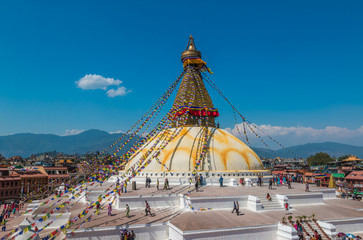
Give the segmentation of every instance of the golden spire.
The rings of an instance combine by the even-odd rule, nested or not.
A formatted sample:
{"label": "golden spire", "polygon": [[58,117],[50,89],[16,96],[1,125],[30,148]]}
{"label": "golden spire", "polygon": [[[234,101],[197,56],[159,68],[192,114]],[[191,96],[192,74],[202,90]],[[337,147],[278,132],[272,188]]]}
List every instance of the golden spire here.
{"label": "golden spire", "polygon": [[215,122],[214,118],[219,116],[218,110],[214,106],[210,96],[204,84],[201,72],[201,68],[200,64],[196,63],[197,60],[205,64],[201,59],[201,53],[196,49],[192,35],[190,35],[186,50],[182,54],[181,58],[184,63],[189,61],[191,62],[186,64],[191,67],[185,68],[186,73],[181,82],[174,104],[178,109],[175,120],[173,124],[174,128],[179,126],[179,117],[183,115],[188,111],[189,116],[185,124],[187,126],[206,126],[215,127]]}
{"label": "golden spire", "polygon": [[181,56],[181,61],[183,62],[184,59],[189,58],[201,58],[201,52],[197,50],[196,49],[193,37],[194,36],[190,35],[188,43],[185,52],[184,50]]}
{"label": "golden spire", "polygon": [[188,43],[186,50],[196,50],[196,49],[193,37],[194,36],[190,35]]}

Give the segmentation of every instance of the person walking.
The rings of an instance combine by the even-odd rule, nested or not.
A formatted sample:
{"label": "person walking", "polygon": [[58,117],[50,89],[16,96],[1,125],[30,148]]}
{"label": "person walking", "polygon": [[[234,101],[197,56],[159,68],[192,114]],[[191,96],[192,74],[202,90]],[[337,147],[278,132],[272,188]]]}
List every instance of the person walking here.
{"label": "person walking", "polygon": [[112,216],[112,212],[111,214],[112,210],[112,204],[111,202],[108,206],[108,216]]}
{"label": "person walking", "polygon": [[148,181],[148,187],[151,188],[151,178],[149,176]]}
{"label": "person walking", "polygon": [[125,211],[126,217],[130,218],[129,217],[130,209],[128,204],[126,204],[126,209]]}
{"label": "person walking", "polygon": [[233,204],[233,206],[234,204],[233,209],[231,213],[234,213],[234,211],[237,211],[236,201],[234,201]]}
{"label": "person walking", "polygon": [[197,193],[198,191],[198,180],[195,181],[195,187]]}
{"label": "person walking", "polygon": [[269,189],[272,189],[272,185],[273,181],[271,178],[269,181]]}
{"label": "person walking", "polygon": [[220,187],[223,187],[223,177],[221,176],[219,180],[220,184]]}
{"label": "person walking", "polygon": [[166,190],[167,190],[167,179],[165,179],[164,184],[164,185],[163,189]]}
{"label": "person walking", "polygon": [[146,200],[145,201],[145,206],[146,204],[145,209],[145,216],[148,216],[149,213],[151,217],[152,215],[151,211],[150,206]]}
{"label": "person walking", "polygon": [[156,184],[157,190],[159,190],[159,179],[157,179],[157,183]]}
{"label": "person walking", "polygon": [[96,206],[96,215],[98,215],[100,211],[100,203],[99,200]]}
{"label": "person walking", "polygon": [[133,230],[131,230],[131,240],[135,240],[136,238],[136,236]]}
{"label": "person walking", "polygon": [[239,206],[239,204],[237,200],[236,203],[236,212],[237,216],[240,215]]}
{"label": "person walking", "polygon": [[307,181],[306,183],[305,187],[306,185],[305,192],[309,192],[309,183]]}
{"label": "person walking", "polygon": [[168,178],[166,178],[167,190],[171,189],[170,188]]}
{"label": "person walking", "polygon": [[264,186],[263,185],[263,180],[262,176],[259,176],[259,179],[260,187]]}

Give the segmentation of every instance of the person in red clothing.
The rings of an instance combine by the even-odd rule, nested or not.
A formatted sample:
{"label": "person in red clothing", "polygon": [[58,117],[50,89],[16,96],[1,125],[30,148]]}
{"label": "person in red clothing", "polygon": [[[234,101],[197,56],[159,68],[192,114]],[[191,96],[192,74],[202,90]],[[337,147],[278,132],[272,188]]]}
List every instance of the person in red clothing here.
{"label": "person in red clothing", "polygon": [[285,202],[285,210],[288,211],[289,210],[289,206],[288,202]]}
{"label": "person in red clothing", "polygon": [[272,201],[272,199],[269,193],[268,192],[266,197],[268,201]]}

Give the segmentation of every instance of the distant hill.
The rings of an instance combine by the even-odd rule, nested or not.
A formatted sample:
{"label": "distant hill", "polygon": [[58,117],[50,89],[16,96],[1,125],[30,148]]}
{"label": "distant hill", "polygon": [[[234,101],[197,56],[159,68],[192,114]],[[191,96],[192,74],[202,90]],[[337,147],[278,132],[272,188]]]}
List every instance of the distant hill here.
{"label": "distant hill", "polygon": [[[107,132],[99,130],[88,130],[77,135],[61,136],[50,134],[37,134],[25,133],[6,136],[0,136],[0,153],[7,157],[18,155],[23,157],[27,157],[33,154],[45,152],[54,151],[70,154],[78,153],[81,154],[92,151],[101,151],[112,144],[116,140],[122,136],[122,134],[110,134]],[[269,149],[259,148],[252,148],[260,157],[274,158],[275,157],[282,157],[286,158],[297,157],[306,158],[318,152],[325,152],[332,156],[337,157],[348,154],[353,154],[363,158],[363,147],[331,142],[324,143],[312,143],[290,147],[288,148],[274,151]],[[126,152],[128,149],[124,149]]]}
{"label": "distant hill", "polygon": [[355,146],[344,144],[332,142],[327,142],[323,143],[310,143],[302,145],[295,146],[289,147],[285,149],[277,150],[276,151],[267,149],[259,148],[254,148],[255,152],[261,157],[268,157],[266,158],[277,157],[289,158],[293,157],[306,158],[319,152],[324,152],[328,154],[333,157],[337,157],[349,154],[355,155],[359,157],[363,157],[363,146]]}
{"label": "distant hill", "polygon": [[7,157],[18,155],[23,157],[27,157],[33,154],[44,152],[54,151],[70,154],[78,153],[83,154],[92,151],[101,151],[112,144],[115,141],[123,135],[121,134],[110,134],[107,132],[99,130],[88,130],[77,135],[61,136],[50,134],[40,134],[24,133],[5,136],[0,136],[0,153]]}

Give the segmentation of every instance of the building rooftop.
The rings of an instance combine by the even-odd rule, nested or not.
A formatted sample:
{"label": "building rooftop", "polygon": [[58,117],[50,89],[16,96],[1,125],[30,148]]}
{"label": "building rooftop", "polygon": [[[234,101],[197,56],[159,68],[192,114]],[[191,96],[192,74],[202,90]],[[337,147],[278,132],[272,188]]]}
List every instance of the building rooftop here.
{"label": "building rooftop", "polygon": [[351,180],[363,180],[363,171],[353,171],[344,179]]}

